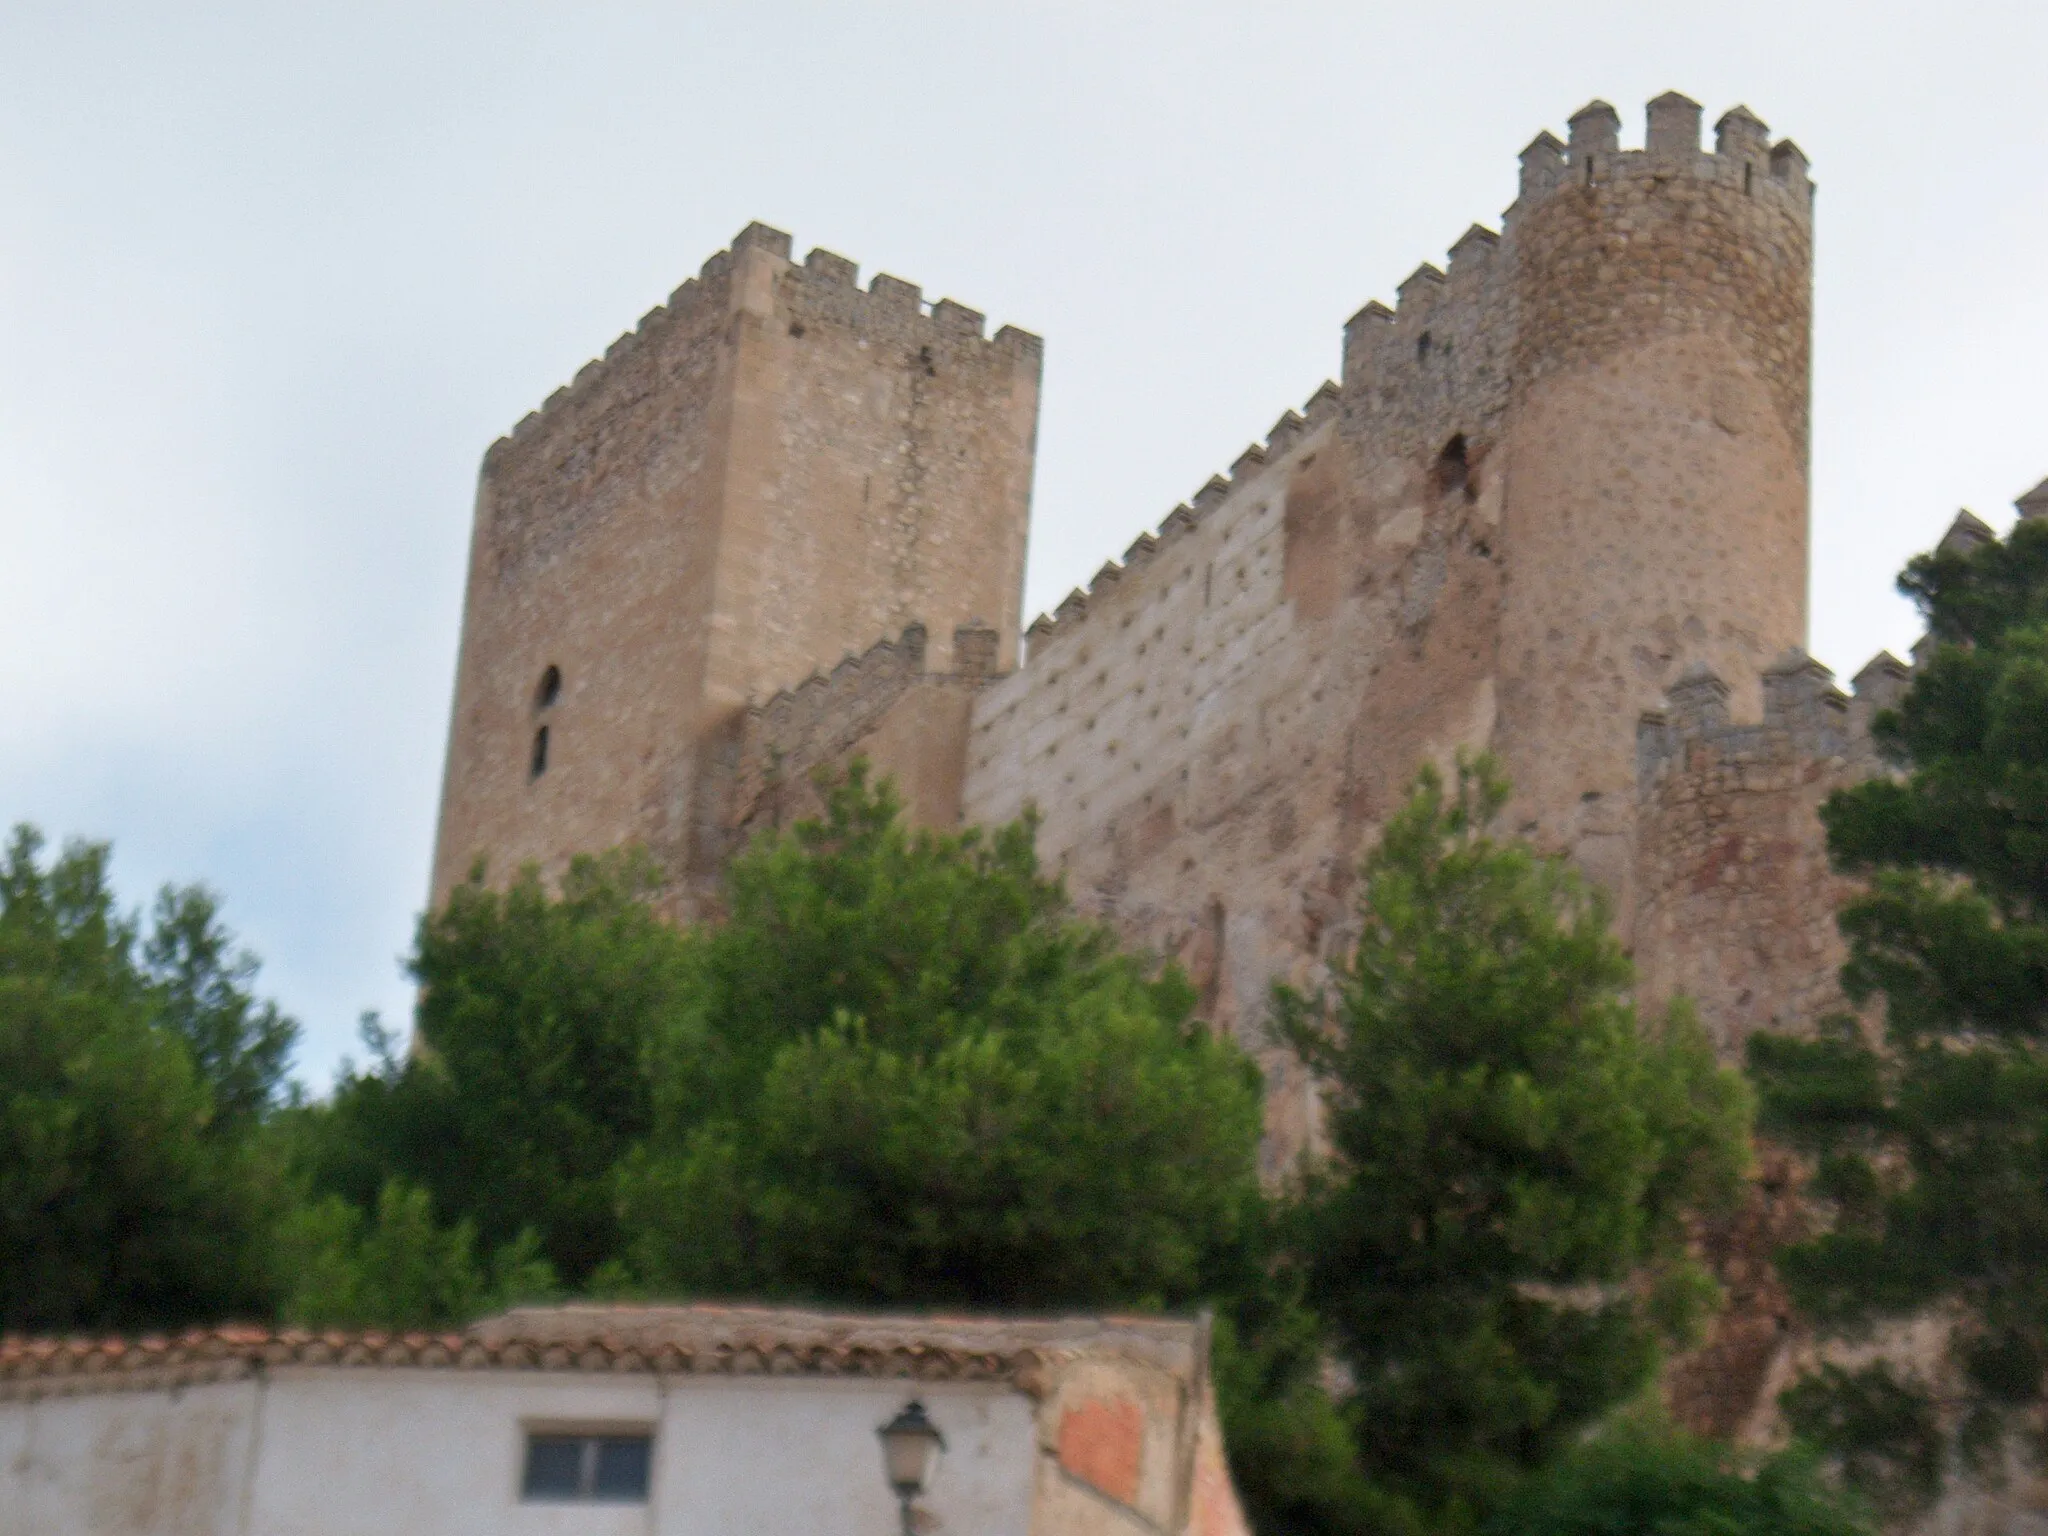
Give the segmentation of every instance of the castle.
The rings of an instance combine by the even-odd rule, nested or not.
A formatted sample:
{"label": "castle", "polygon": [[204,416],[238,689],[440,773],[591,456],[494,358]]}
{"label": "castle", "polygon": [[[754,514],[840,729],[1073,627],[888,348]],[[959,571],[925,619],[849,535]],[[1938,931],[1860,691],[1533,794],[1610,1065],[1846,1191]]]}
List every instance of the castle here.
{"label": "castle", "polygon": [[1258,1026],[1274,979],[1310,984],[1352,936],[1356,866],[1420,764],[1491,748],[1515,783],[1512,828],[1573,858],[1610,891],[1648,1003],[1688,993],[1722,1046],[1828,1005],[1839,960],[1833,887],[1813,811],[1830,787],[1874,770],[1866,722],[1905,685],[1906,667],[1883,654],[1858,673],[1852,700],[1805,654],[1813,191],[1804,154],[1740,106],[1721,116],[1704,151],[1700,105],[1672,92],[1649,103],[1644,147],[1623,150],[1616,110],[1596,101],[1522,151],[1519,193],[1497,232],[1478,226],[1344,326],[1341,373],[1028,630],[1020,612],[1042,355],[1040,339],[884,274],[859,287],[855,263],[755,224],[484,456],[431,896],[436,903],[483,857],[498,873],[635,841],[661,860],[677,916],[715,911],[721,864],[752,831],[806,810],[812,770],[866,756],[926,825],[1000,822],[1037,807],[1041,852],[1082,907],[1191,971],[1211,1021],[1235,1032],[1266,1066],[1274,1166],[1314,1137],[1314,1095]]}
{"label": "castle", "polygon": [[[1672,92],[1649,103],[1644,147],[1623,150],[1616,110],[1597,100],[1522,151],[1519,193],[1497,232],[1479,226],[1344,325],[1341,371],[1057,608],[1019,631],[1042,352],[1040,339],[884,274],[860,288],[854,262],[755,224],[484,456],[431,896],[436,905],[483,858],[497,873],[634,841],[656,854],[677,917],[716,912],[721,865],[748,835],[813,807],[812,771],[863,757],[895,779],[914,820],[943,828],[1041,813],[1040,856],[1135,946],[1180,960],[1201,988],[1203,1016],[1237,1035],[1267,1071],[1269,1170],[1314,1141],[1317,1103],[1298,1066],[1259,1027],[1273,980],[1312,984],[1355,936],[1355,871],[1419,766],[1490,748],[1514,781],[1511,829],[1572,858],[1609,891],[1648,1006],[1684,993],[1727,1053],[1754,1030],[1809,1020],[1837,1003],[1839,878],[1828,867],[1815,810],[1831,789],[1879,770],[1867,725],[1906,686],[1908,667],[1880,653],[1845,692],[1805,653],[1813,191],[1804,154],[1740,106],[1721,116],[1704,151],[1700,105]],[[1688,1422],[1723,1433],[1754,1432],[1788,1363],[1784,1304],[1765,1260],[1792,1200],[1768,1171],[1748,1212],[1710,1241],[1734,1305],[1667,1384]],[[2022,517],[2048,515],[2047,482],[2018,503]],[[1991,537],[1965,512],[1948,539]]]}

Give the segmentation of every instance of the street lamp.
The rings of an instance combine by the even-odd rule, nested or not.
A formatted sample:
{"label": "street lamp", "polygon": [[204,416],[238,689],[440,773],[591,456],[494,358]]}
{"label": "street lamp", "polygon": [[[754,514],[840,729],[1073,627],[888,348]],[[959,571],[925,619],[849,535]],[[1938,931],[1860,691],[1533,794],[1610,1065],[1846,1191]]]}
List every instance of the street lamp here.
{"label": "street lamp", "polygon": [[928,1486],[945,1446],[944,1438],[919,1401],[912,1401],[877,1432],[882,1444],[885,1477],[901,1504],[902,1536],[915,1536],[912,1519],[912,1503]]}

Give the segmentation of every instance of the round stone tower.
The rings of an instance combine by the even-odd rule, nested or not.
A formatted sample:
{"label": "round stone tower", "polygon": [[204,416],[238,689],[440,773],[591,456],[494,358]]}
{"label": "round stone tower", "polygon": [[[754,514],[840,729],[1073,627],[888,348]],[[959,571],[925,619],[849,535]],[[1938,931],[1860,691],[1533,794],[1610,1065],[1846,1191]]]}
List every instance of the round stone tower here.
{"label": "round stone tower", "polygon": [[1701,152],[1701,107],[1674,92],[1649,103],[1646,147],[1623,152],[1615,109],[1596,101],[1572,117],[1567,146],[1544,133],[1523,153],[1521,192],[1506,221],[1514,318],[1501,446],[1505,449],[1497,741],[1517,788],[1521,829],[1571,851],[1628,904],[1627,871],[1633,828],[1635,722],[1690,665],[1702,663],[1733,685],[1735,716],[1755,719],[1760,670],[1806,636],[1812,189],[1804,156],[1740,106],[1719,119],[1713,153]]}

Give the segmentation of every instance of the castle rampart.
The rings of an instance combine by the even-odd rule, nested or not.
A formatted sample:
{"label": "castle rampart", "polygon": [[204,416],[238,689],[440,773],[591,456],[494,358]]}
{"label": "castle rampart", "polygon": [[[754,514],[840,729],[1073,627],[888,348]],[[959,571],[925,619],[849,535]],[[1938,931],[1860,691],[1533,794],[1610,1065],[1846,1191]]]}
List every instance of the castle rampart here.
{"label": "castle rampart", "polygon": [[[1805,638],[1807,389],[1812,192],[1803,155],[1738,107],[1703,150],[1699,106],[1672,93],[1650,104],[1643,148],[1622,148],[1619,114],[1596,101],[1522,151],[1519,192],[1497,231],[1478,225],[1343,327],[1340,375],[1029,629],[1021,667],[1015,648],[1040,344],[889,277],[859,287],[853,263],[822,249],[795,263],[787,235],[755,225],[487,456],[438,890],[478,847],[515,860],[630,839],[648,842],[686,879],[706,879],[746,832],[792,813],[813,769],[865,754],[900,780],[917,817],[945,825],[1041,812],[1041,851],[1082,905],[1192,969],[1209,1015],[1263,1054],[1275,1085],[1273,1155],[1283,1160],[1312,1133],[1313,1105],[1261,1029],[1272,981],[1314,982],[1351,933],[1354,866],[1419,765],[1488,747],[1518,783],[1515,828],[1573,856],[1613,890],[1627,931],[1683,922],[1667,870],[1689,857],[1673,787],[1639,795],[1637,718],[1697,668],[1727,680],[1728,708],[1787,751],[1791,675],[1764,668]],[[565,645],[560,780],[521,773],[532,677]],[[1651,959],[1652,974],[1678,976],[1692,961]],[[1640,922],[1636,882],[1657,881]]]}
{"label": "castle rampart", "polygon": [[[1690,999],[1725,1056],[1738,1060],[1745,1040],[1759,1030],[1797,1030],[1848,1006],[1837,979],[1847,953],[1834,919],[1856,883],[1830,866],[1818,810],[1833,791],[1893,770],[1872,738],[1875,717],[1899,704],[1911,682],[1912,667],[1884,651],[1865,663],[1844,695],[1828,669],[1795,648],[1760,674],[1758,715],[1734,718],[1729,685],[1704,665],[1694,665],[1669,689],[1666,704],[1641,715],[1637,734],[1634,904],[1621,914],[1634,951],[1639,997],[1655,1011],[1678,996]],[[1980,519],[1963,510],[1939,541],[1945,550],[1966,549],[1996,537]],[[2022,519],[2048,511],[2048,486],[2016,502]]]}
{"label": "castle rampart", "polygon": [[[1215,1012],[1253,1037],[1273,977],[1313,975],[1344,924],[1350,866],[1419,763],[1486,746],[1501,753],[1518,785],[1517,828],[1577,857],[1634,913],[1637,717],[1691,666],[1728,678],[1738,715],[1759,714],[1764,663],[1804,639],[1806,422],[1812,191],[1803,154],[1742,107],[1724,114],[1706,151],[1698,104],[1670,92],[1650,104],[1643,148],[1623,149],[1619,113],[1596,101],[1522,151],[1519,192],[1497,232],[1479,224],[1344,326],[1341,374],[1028,631],[1029,665],[1017,667],[1021,579],[1041,344],[886,274],[861,288],[855,263],[822,248],[796,263],[788,235],[755,224],[486,454],[435,890],[484,852],[505,866],[630,839],[647,843],[685,880],[709,880],[738,835],[788,799],[792,771],[864,752],[922,783],[912,805],[930,819],[1000,820],[1037,805],[1044,848],[1083,903],[1207,971]],[[776,700],[827,657],[900,633],[833,678]],[[964,714],[959,734],[926,719],[922,744],[904,723],[942,698]],[[971,632],[982,649],[994,655],[925,657]]]}
{"label": "castle rampart", "polygon": [[[1499,751],[1517,782],[1516,828],[1574,857],[1614,891],[1627,928],[1635,918],[1638,717],[1692,666],[1727,677],[1737,715],[1762,715],[1764,666],[1805,639],[1806,413],[1812,195],[1803,157],[1742,108],[1724,115],[1706,152],[1698,105],[1670,94],[1651,104],[1644,148],[1622,149],[1618,113],[1599,102],[1574,115],[1568,143],[1543,133],[1523,152],[1520,191],[1497,232],[1477,225],[1399,285],[1394,307],[1370,302],[1344,326],[1341,374],[1093,578],[1028,628],[1028,661],[1015,673],[961,692],[969,720],[957,805],[970,823],[1041,812],[1040,848],[1084,908],[1114,919],[1132,941],[1184,960],[1203,988],[1204,1009],[1263,1055],[1272,1084],[1272,1154],[1282,1161],[1312,1135],[1314,1108],[1294,1068],[1263,1039],[1264,1002],[1274,979],[1313,983],[1350,932],[1354,864],[1419,764],[1481,747]],[[773,750],[810,765],[863,754],[905,770],[883,724],[943,688],[867,681],[831,688],[833,728],[806,733],[750,721],[733,782],[767,784],[760,754]],[[814,259],[817,302],[859,302],[832,264]]]}
{"label": "castle rampart", "polygon": [[967,813],[971,821],[1006,821],[1034,802],[1042,812],[1041,851],[1057,864],[1098,827],[1099,812],[1158,799],[1160,772],[1199,798],[1206,790],[1182,769],[1202,731],[1202,701],[1230,694],[1286,626],[1284,551],[1285,494],[1293,473],[1328,438],[1335,416],[1334,391],[1312,396],[1305,415],[1284,414],[1265,446],[1249,448],[1234,462],[1230,478],[1217,477],[1127,550],[1122,565],[1111,563],[1031,629],[1030,665],[993,686],[976,704]]}
{"label": "castle rampart", "polygon": [[[1802,157],[1741,108],[1722,117],[1712,153],[1701,150],[1699,107],[1674,94],[1652,104],[1646,148],[1622,150],[1617,113],[1597,102],[1574,117],[1569,145],[1544,133],[1523,153],[1521,192],[1498,232],[1473,225],[1441,267],[1426,265],[1345,325],[1342,376],[1305,420],[1239,462],[1032,631],[1029,664],[976,699],[965,805],[970,818],[1002,818],[1033,802],[1045,813],[1042,844],[1082,901],[1195,968],[1214,1015],[1255,1044],[1272,979],[1312,980],[1348,931],[1351,867],[1418,765],[1470,748],[1499,750],[1519,785],[1516,828],[1573,854],[1633,912],[1636,720],[1690,664],[1728,676],[1747,715],[1763,705],[1758,676],[1770,657],[1804,642],[1806,397],[1811,191]],[[1310,1113],[1275,1104],[1275,1136],[1305,1127]],[[1293,1092],[1284,1062],[1268,1057],[1282,1098]]]}

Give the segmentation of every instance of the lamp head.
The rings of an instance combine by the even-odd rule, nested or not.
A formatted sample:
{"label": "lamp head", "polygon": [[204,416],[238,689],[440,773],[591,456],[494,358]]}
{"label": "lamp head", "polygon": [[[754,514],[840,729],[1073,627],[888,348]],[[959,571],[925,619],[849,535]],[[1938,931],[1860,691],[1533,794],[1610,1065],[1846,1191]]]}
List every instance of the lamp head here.
{"label": "lamp head", "polygon": [[889,1422],[878,1429],[883,1451],[885,1475],[892,1489],[900,1499],[913,1499],[928,1486],[945,1446],[944,1436],[928,1416],[921,1402],[912,1401]]}

